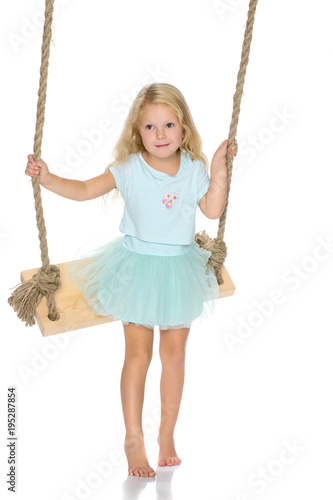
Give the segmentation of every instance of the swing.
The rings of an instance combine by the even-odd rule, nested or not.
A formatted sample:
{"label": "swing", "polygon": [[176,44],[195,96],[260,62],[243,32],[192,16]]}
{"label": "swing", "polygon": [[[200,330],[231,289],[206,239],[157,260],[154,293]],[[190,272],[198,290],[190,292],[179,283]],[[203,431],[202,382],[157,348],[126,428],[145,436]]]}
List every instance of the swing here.
{"label": "swing", "polygon": [[[43,213],[39,175],[33,175],[32,182],[35,204],[36,216],[41,253],[42,267],[23,271],[20,277],[22,284],[17,287],[8,299],[9,303],[17,313],[18,317],[28,326],[34,325],[36,320],[43,336],[47,336],[97,325],[110,322],[116,320],[106,316],[95,315],[84,300],[82,292],[71,283],[68,273],[69,262],[51,266],[49,259],[45,223]],[[195,234],[195,241],[201,247],[212,252],[207,265],[214,271],[220,290],[220,299],[234,294],[235,287],[224,265],[227,252],[224,236],[233,162],[233,157],[230,152],[235,140],[246,71],[248,62],[257,0],[250,0],[242,50],[240,66],[237,77],[236,91],[233,97],[233,104],[232,117],[229,129],[227,153],[227,188],[225,208],[219,220],[218,232],[216,238],[211,238],[204,230]],[[34,142],[34,157],[36,161],[40,160],[45,111],[45,107],[52,20],[54,0],[45,0],[45,16],[41,57],[40,77],[37,108],[36,127]]]}

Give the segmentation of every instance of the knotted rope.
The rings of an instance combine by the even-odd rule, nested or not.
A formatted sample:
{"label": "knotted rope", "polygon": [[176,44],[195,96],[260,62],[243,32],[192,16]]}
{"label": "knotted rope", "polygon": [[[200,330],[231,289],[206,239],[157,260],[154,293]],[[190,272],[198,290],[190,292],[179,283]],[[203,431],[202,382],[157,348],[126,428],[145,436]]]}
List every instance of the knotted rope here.
{"label": "knotted rope", "polygon": [[204,230],[195,234],[195,240],[201,247],[212,252],[208,262],[214,269],[218,284],[223,284],[221,269],[227,254],[227,247],[224,241],[224,235],[228,204],[233,162],[233,156],[229,153],[234,144],[237,128],[240,110],[240,105],[242,96],[246,71],[249,57],[255,13],[258,0],[250,0],[246,27],[244,37],[240,66],[237,78],[236,90],[233,99],[233,105],[232,118],[229,130],[227,153],[227,188],[225,208],[219,220],[219,225],[216,238],[210,238],[208,234]]}
{"label": "knotted rope", "polygon": [[[60,275],[60,270],[58,266],[50,265],[46,235],[46,230],[43,212],[39,176],[35,174],[32,178],[32,182],[35,204],[36,218],[40,243],[42,266],[34,276],[17,287],[8,300],[9,304],[13,307],[20,319],[25,322],[26,326],[31,326],[35,324],[35,311],[43,296],[46,295],[49,314],[48,315],[49,319],[53,321],[59,319],[59,315],[57,311],[54,296],[54,292],[61,286]],[[37,109],[36,128],[34,140],[34,157],[35,161],[40,160],[44,121],[49,58],[52,30],[51,30],[54,0],[46,0],[45,7],[45,16],[42,49]]]}

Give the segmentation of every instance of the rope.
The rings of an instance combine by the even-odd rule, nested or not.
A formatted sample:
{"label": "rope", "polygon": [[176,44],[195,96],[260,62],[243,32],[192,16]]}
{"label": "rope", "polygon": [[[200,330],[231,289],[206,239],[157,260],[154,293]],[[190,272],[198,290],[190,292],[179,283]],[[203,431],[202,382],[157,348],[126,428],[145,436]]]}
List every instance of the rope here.
{"label": "rope", "polygon": [[[13,307],[20,319],[25,322],[26,326],[31,326],[35,324],[35,311],[41,300],[45,294],[47,298],[48,314],[49,319],[53,321],[59,319],[59,315],[57,311],[54,296],[54,292],[61,286],[60,275],[60,270],[58,266],[50,265],[46,235],[46,230],[43,212],[40,186],[39,175],[32,176],[32,182],[35,204],[36,218],[40,243],[42,266],[37,273],[29,280],[27,280],[17,287],[8,300],[9,304]],[[52,33],[51,27],[52,23],[53,8],[54,0],[46,0],[45,5],[45,16],[42,49],[37,109],[36,128],[34,139],[34,158],[36,162],[41,159],[41,148],[45,115],[45,109],[48,69],[51,37]]]}
{"label": "rope", "polygon": [[201,247],[212,252],[208,262],[214,269],[217,280],[219,285],[223,284],[221,269],[227,254],[227,247],[224,241],[224,236],[231,180],[233,161],[233,156],[229,153],[234,144],[240,111],[240,105],[243,92],[244,83],[249,57],[255,13],[258,0],[250,0],[247,22],[244,37],[240,66],[237,78],[236,90],[233,99],[233,103],[232,118],[229,130],[227,153],[227,187],[226,202],[224,210],[219,220],[219,225],[216,238],[210,238],[208,234],[204,231],[196,233],[195,240]]}

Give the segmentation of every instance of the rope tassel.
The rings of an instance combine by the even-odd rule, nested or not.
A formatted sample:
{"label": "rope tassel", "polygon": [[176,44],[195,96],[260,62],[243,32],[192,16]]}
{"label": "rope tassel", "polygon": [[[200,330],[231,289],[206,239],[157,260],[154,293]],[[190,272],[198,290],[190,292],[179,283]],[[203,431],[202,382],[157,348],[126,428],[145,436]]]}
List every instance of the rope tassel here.
{"label": "rope tassel", "polygon": [[[8,303],[12,306],[18,317],[25,322],[25,326],[33,326],[35,323],[35,316],[36,310],[43,297],[45,295],[49,298],[50,294],[54,294],[57,289],[61,286],[60,273],[60,268],[52,264],[48,273],[41,268],[38,271],[31,279],[25,281],[16,288],[8,299]],[[49,319],[53,321],[59,319],[59,315],[56,309],[49,311]]]}

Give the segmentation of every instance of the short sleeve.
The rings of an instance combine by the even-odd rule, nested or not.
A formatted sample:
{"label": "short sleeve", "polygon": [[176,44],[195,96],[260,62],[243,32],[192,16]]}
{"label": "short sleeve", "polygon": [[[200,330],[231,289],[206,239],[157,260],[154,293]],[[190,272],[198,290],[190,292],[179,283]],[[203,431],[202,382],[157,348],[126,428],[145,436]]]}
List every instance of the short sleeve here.
{"label": "short sleeve", "polygon": [[208,190],[210,185],[210,178],[207,170],[203,162],[199,161],[198,162],[198,167],[197,188],[197,204],[198,204],[200,200]]}
{"label": "short sleeve", "polygon": [[122,195],[124,200],[127,198],[127,194],[131,187],[133,176],[132,156],[130,156],[123,162],[115,166],[110,166],[109,169],[114,176],[116,183],[116,188],[120,191]]}
{"label": "short sleeve", "polygon": [[124,192],[124,185],[122,177],[121,170],[119,167],[112,166],[110,167],[109,168],[110,172],[113,174],[116,182],[116,186],[118,190],[122,193]]}

